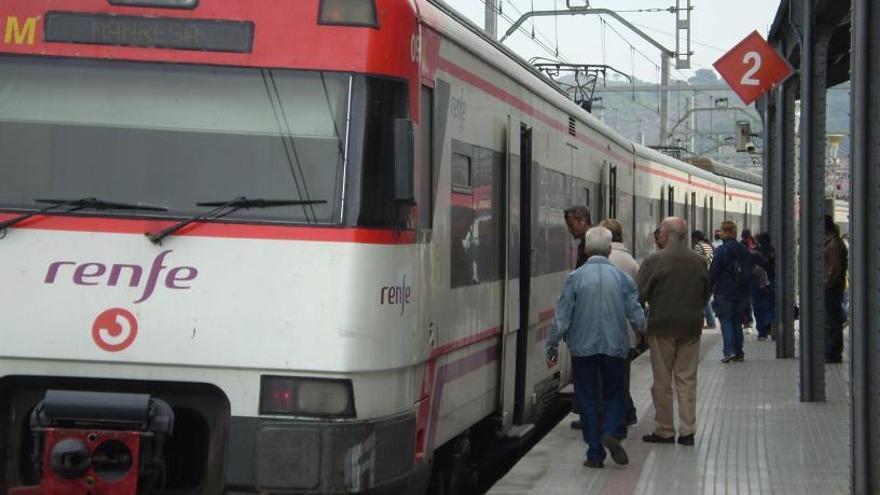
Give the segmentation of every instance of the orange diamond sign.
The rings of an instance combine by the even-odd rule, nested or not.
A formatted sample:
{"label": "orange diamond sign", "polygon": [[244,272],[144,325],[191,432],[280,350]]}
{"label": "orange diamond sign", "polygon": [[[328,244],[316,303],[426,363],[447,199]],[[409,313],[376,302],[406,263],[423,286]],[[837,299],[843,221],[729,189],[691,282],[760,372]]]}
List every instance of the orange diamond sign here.
{"label": "orange diamond sign", "polygon": [[757,31],[754,31],[732,49],[716,61],[713,65],[718,72],[743,101],[746,105],[751,103],[778,83],[788,78],[794,71],[788,61],[779,54]]}

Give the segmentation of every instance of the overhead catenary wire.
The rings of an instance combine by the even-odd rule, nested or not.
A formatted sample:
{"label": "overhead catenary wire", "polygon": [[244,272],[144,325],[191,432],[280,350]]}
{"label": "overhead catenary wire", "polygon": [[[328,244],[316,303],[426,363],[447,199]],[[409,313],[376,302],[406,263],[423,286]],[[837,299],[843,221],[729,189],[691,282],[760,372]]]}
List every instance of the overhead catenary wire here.
{"label": "overhead catenary wire", "polygon": [[[622,34],[611,24],[605,21],[609,29],[610,29],[622,39],[626,45],[627,45],[634,51],[646,59],[650,63],[656,67],[660,67],[656,63],[653,58],[643,52],[634,45]],[[602,15],[599,15],[600,19],[604,19]]]}
{"label": "overhead catenary wire", "polygon": [[[638,23],[634,22],[632,24],[644,30],[654,32],[674,39],[678,36],[673,33]],[[705,47],[719,52],[724,53],[728,51],[728,49],[721,48],[717,46],[703,42],[691,39],[691,43],[697,45]]]}
{"label": "overhead catenary wire", "polygon": [[[561,61],[566,62],[569,60],[564,56],[561,51],[556,51],[553,47],[553,42],[536,27],[534,33],[530,33],[525,27],[519,26],[517,30],[525,35],[543,51]],[[497,11],[500,17],[511,26],[517,21],[499,8]],[[513,10],[517,16],[521,16],[522,12],[516,7],[514,3],[509,1],[507,4],[508,9]],[[484,5],[488,4],[487,0],[480,0]]]}
{"label": "overhead catenary wire", "polygon": [[[548,53],[553,55],[558,59],[562,61],[569,61],[561,53],[558,47],[558,30],[555,44],[557,49],[550,48],[554,43],[541,30],[536,27],[534,17],[532,20],[532,31],[530,34],[521,27],[518,30],[530,36],[532,40]],[[513,2],[509,2],[508,5],[520,18],[524,13],[519,10]],[[515,23],[517,19],[505,15],[504,18],[511,26]],[[531,6],[533,12],[534,10],[534,0],[531,0]]]}

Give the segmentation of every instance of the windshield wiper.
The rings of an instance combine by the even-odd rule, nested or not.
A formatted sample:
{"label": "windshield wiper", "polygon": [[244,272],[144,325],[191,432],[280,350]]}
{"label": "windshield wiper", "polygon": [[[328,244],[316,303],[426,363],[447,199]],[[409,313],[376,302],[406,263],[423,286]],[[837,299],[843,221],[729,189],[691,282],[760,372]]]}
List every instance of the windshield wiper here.
{"label": "windshield wiper", "polygon": [[0,230],[10,227],[32,217],[50,212],[58,208],[67,207],[71,207],[63,212],[67,213],[87,208],[101,210],[113,209],[126,210],[167,211],[167,208],[163,207],[141,204],[136,204],[112,202],[104,201],[93,197],[91,198],[69,199],[34,199],[34,202],[42,204],[50,204],[48,206],[36,211],[18,216],[0,223]]}
{"label": "windshield wiper", "polygon": [[230,201],[224,202],[198,202],[196,206],[215,206],[215,208],[206,212],[179,222],[155,233],[148,232],[144,234],[155,244],[159,244],[165,238],[192,223],[197,221],[221,218],[238,210],[249,208],[265,208],[287,206],[295,206],[321,204],[328,202],[324,200],[281,200],[251,199],[244,197],[239,197]]}

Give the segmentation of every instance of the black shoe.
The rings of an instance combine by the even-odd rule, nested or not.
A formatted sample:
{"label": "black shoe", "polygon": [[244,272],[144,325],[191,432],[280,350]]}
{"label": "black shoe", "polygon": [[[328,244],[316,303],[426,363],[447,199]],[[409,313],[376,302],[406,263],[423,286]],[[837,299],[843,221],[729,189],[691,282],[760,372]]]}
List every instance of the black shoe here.
{"label": "black shoe", "polygon": [[575,430],[582,430],[581,420],[574,420],[570,423],[570,427]]}
{"label": "black shoe", "polygon": [[651,433],[642,437],[643,442],[652,443],[670,444],[675,442],[675,437],[673,436],[668,438],[659,436],[655,433]]}
{"label": "black shoe", "polygon": [[736,358],[732,355],[725,355],[721,360],[722,363],[728,363]]}
{"label": "black shoe", "polygon": [[757,339],[759,341],[766,341],[768,338],[765,336],[758,336]]}
{"label": "black shoe", "polygon": [[744,356],[735,356],[733,359],[733,361],[738,362],[743,362],[744,360]]}
{"label": "black shoe", "polygon": [[607,448],[612,459],[616,464],[623,465],[628,464],[629,460],[626,452],[617,438],[609,435],[602,435],[601,442],[603,447]]}
{"label": "black shoe", "polygon": [[592,461],[588,459],[584,460],[586,461],[583,461],[583,466],[591,468],[601,469],[604,468],[604,462],[602,461]]}
{"label": "black shoe", "polygon": [[695,442],[695,438],[694,434],[689,434],[691,435],[687,435],[679,436],[677,440],[678,444],[689,446],[693,446]]}
{"label": "black shoe", "polygon": [[634,426],[638,424],[638,420],[637,416],[634,416],[630,418],[627,418],[626,422],[626,426],[629,427]]}

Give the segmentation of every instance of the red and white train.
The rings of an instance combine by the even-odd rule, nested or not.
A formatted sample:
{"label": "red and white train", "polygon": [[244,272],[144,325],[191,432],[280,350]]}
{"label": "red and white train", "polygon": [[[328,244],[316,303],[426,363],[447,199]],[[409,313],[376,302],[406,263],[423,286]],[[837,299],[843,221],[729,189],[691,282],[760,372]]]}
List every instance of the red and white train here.
{"label": "red and white train", "polygon": [[439,2],[420,0],[4,0],[0,6],[0,442],[0,494],[86,494],[350,493],[389,489],[408,492],[461,490],[464,467],[502,437],[527,437],[530,426],[555,406],[569,369],[545,367],[543,345],[559,288],[574,259],[561,211],[570,204],[588,204],[595,218],[618,217],[637,256],[650,252],[652,232],[664,215],[678,214],[705,231],[727,218],[750,225],[761,215],[761,187],[707,172],[629,142],[572,103],[555,85]]}

